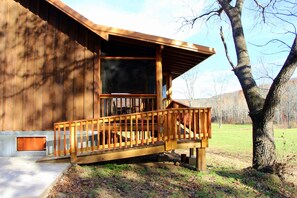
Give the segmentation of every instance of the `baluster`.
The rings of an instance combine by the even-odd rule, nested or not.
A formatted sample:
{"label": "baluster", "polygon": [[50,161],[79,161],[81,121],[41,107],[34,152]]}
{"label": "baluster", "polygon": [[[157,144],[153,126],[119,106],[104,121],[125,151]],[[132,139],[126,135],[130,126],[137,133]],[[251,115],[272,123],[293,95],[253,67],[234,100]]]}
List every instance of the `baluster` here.
{"label": "baluster", "polygon": [[189,126],[189,130],[188,128],[189,132],[189,137],[190,141],[192,138],[191,133],[192,135],[192,110],[189,110],[188,113],[188,119],[189,125],[188,123]]}
{"label": "baluster", "polygon": [[101,149],[100,148],[100,123],[98,118],[97,120],[97,150]]}
{"label": "baluster", "polygon": [[74,138],[75,152],[74,150],[75,154],[76,156],[77,154],[78,149],[77,146],[77,142],[78,144],[77,139],[77,124],[78,123],[74,122],[75,126],[74,124]]}
{"label": "baluster", "polygon": [[186,128],[187,122],[186,117],[187,119],[186,111],[187,110],[183,109],[183,117],[184,131],[184,138],[185,140],[187,136],[186,135],[187,133]]}
{"label": "baluster", "polygon": [[[58,130],[58,156],[62,155],[61,154],[60,149],[61,151],[61,143],[60,130],[61,130],[59,125]],[[65,124],[64,126],[64,132],[65,130]]]}
{"label": "baluster", "polygon": [[118,117],[120,118],[119,121],[119,132],[120,130],[119,139],[120,139],[119,144],[121,145],[119,145],[121,149],[122,147],[122,116]]}
{"label": "baluster", "polygon": [[161,124],[160,121],[161,123],[161,118],[160,113],[161,112],[157,111],[157,140],[159,143],[161,136],[160,138],[161,128]]}
{"label": "baluster", "polygon": [[198,109],[197,120],[198,118],[198,126],[197,128],[198,132],[198,136],[200,140],[201,138],[201,121],[200,123],[201,118],[200,113],[200,109]]}
{"label": "baluster", "polygon": [[108,149],[110,149],[111,139],[111,127],[110,124],[111,126],[110,119],[110,118],[108,118]]}
{"label": "baluster", "polygon": [[178,136],[179,140],[181,139],[181,135],[182,129],[181,125],[182,119],[182,114],[180,110],[178,110],[179,121],[178,126],[179,124],[179,129],[178,134],[179,132]]}
{"label": "baluster", "polygon": [[194,112],[193,116],[194,124],[193,122],[194,126],[194,128],[193,126],[194,130],[194,140],[196,140],[197,128],[197,121],[196,110],[194,110],[193,114]]}
{"label": "baluster", "polygon": [[212,109],[208,108],[208,121],[207,125],[209,129],[208,130],[208,138],[211,138],[212,136],[211,121],[211,110]]}
{"label": "baluster", "polygon": [[126,125],[128,125],[127,120],[127,116],[125,116],[125,148],[127,148],[127,130],[128,126]]}
{"label": "baluster", "polygon": [[173,110],[173,113],[171,118],[172,122],[171,121],[172,125],[174,134],[173,136],[173,139],[176,140],[177,138],[177,117],[176,110]]}
{"label": "baluster", "polygon": [[117,140],[116,134],[117,135],[116,121],[114,117],[113,127],[114,129],[112,130],[114,130],[113,134],[113,138],[114,150],[116,148]]}
{"label": "baluster", "polygon": [[168,139],[168,115],[167,111],[162,111],[163,117],[163,140],[165,143],[166,139],[167,137]]}
{"label": "baluster", "polygon": [[136,146],[138,146],[138,116],[136,115],[135,117],[136,121],[135,119],[136,124],[135,128],[136,138],[135,136],[136,142]]}
{"label": "baluster", "polygon": [[[56,148],[57,150],[56,145],[56,127],[57,125],[55,125],[54,128],[54,155],[56,158],[57,155],[57,153]],[[60,126],[58,126],[58,127],[59,127]],[[59,130],[59,129],[58,128],[58,130]]]}
{"label": "baluster", "polygon": [[105,150],[105,144],[106,140],[105,133],[106,135],[105,126],[105,119],[102,119],[102,125],[103,123],[102,130],[102,137],[103,135],[102,140],[102,149]]}
{"label": "baluster", "polygon": [[83,125],[81,120],[80,125],[80,138],[81,148],[80,149],[82,154],[83,152]]}
{"label": "baluster", "polygon": [[154,135],[155,131],[154,133],[155,128],[154,125],[154,121],[155,117],[154,116],[154,112],[151,113],[152,117],[151,115],[152,123],[152,129],[151,133],[152,139],[152,144],[154,144],[154,143],[155,133]]}
{"label": "baluster", "polygon": [[203,111],[203,125],[204,131],[203,129],[204,134],[204,138],[206,138],[207,128],[207,118],[206,113],[204,108]]}
{"label": "baluster", "polygon": [[85,126],[86,130],[86,152],[88,152],[88,146],[89,148],[88,143],[89,139],[88,130],[88,121],[85,121],[85,124],[86,128]]}
{"label": "baluster", "polygon": [[150,138],[151,140],[151,135],[149,129],[149,115],[150,114],[146,113],[147,127],[146,132],[147,136],[146,134],[147,138],[146,136],[147,142],[147,146],[149,143]]}
{"label": "baluster", "polygon": [[145,144],[144,143],[144,137],[145,139],[144,134],[144,121],[143,114],[142,112],[140,116],[141,118],[141,145]]}
{"label": "baluster", "polygon": [[92,143],[92,149],[91,147],[93,153],[94,151],[94,142],[95,144],[94,137],[94,120],[92,120],[91,123],[92,127],[91,125],[92,133],[92,141],[91,139]]}
{"label": "baluster", "polygon": [[133,124],[132,115],[130,115],[130,147],[134,146],[133,145],[133,136],[132,138],[133,134]]}

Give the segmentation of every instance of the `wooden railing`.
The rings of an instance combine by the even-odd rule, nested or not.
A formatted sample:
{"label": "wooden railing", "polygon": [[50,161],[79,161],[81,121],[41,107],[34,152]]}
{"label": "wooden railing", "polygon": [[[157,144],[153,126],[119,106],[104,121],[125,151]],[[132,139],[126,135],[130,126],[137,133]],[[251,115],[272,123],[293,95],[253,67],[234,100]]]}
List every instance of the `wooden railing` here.
{"label": "wooden railing", "polygon": [[117,149],[127,148],[159,144],[164,144],[164,142],[171,140],[175,140],[179,141],[184,140],[199,140],[211,137],[211,108],[185,108],[183,109],[171,109],[154,111],[106,117],[95,119],[82,120],[76,121],[55,123],[54,128],[54,155],[57,156],[77,155]]}
{"label": "wooden railing", "polygon": [[101,117],[108,116],[126,114],[134,113],[138,112],[151,111],[156,109],[156,95],[154,94],[100,94],[99,99],[100,97],[100,113]]}

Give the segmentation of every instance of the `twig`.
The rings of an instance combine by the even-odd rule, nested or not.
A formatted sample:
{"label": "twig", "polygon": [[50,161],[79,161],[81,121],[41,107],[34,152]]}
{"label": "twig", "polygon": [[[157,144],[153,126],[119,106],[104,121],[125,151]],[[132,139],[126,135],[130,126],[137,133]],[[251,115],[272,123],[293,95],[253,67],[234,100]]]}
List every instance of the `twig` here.
{"label": "twig", "polygon": [[229,54],[226,42],[224,36],[222,28],[222,25],[220,28],[220,36],[224,46],[226,56],[228,61],[233,69],[235,68],[235,67],[229,55]]}

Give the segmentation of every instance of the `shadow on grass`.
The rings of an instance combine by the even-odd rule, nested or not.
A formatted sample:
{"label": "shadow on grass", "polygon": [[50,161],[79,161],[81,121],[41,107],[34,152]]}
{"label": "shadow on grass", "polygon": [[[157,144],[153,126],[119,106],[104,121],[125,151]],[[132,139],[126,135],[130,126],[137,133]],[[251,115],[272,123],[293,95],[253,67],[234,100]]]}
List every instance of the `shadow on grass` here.
{"label": "shadow on grass", "polygon": [[247,169],[239,170],[219,170],[215,171],[216,174],[221,176],[227,179],[233,179],[253,189],[259,195],[264,195],[270,197],[292,197],[295,195],[291,193],[293,192],[297,192],[296,186],[290,183],[281,180],[277,175],[259,172],[251,168],[245,168]]}
{"label": "shadow on grass", "polygon": [[102,167],[93,167],[91,174],[100,180],[99,185],[93,191],[95,196],[104,196],[104,193],[108,192],[113,197],[239,197],[242,193],[235,188],[210,181],[205,182],[199,175],[198,173],[184,168],[175,166],[172,164],[165,163],[143,164],[134,163],[136,164],[107,164]]}
{"label": "shadow on grass", "polygon": [[[75,166],[71,168],[68,174],[63,180],[65,183],[60,183],[54,188],[57,189],[68,197],[76,196],[79,197],[242,197],[242,190],[229,183],[220,182],[217,175],[213,175],[215,172],[204,173],[200,173],[181,166],[177,166],[170,162],[162,162],[156,163],[158,158],[155,154],[151,156],[141,157],[104,163],[99,163],[86,166]],[[232,176],[222,172],[223,177]],[[247,195],[248,191],[243,194]]]}
{"label": "shadow on grass", "polygon": [[191,170],[191,166],[186,167],[175,165],[172,159],[162,162],[158,162],[158,155],[147,156],[127,159],[81,166],[75,166],[71,168],[69,172],[63,180],[65,182],[59,182],[56,189],[69,197],[77,196],[78,197],[255,197],[259,196],[278,197],[292,197],[292,192],[291,194],[283,188],[283,182],[271,176],[256,171],[252,169],[237,170],[227,169],[223,167],[208,167],[208,172],[199,172]]}

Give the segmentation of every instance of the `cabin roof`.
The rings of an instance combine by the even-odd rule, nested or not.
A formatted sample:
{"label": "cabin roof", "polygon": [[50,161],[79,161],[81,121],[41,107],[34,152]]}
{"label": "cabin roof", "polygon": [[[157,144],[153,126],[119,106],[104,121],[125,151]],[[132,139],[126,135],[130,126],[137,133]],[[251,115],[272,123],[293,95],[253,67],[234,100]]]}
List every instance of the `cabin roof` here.
{"label": "cabin roof", "polygon": [[104,40],[108,41],[113,40],[128,43],[155,47],[155,45],[163,45],[162,59],[163,61],[163,71],[165,72],[172,73],[174,78],[184,73],[215,53],[215,49],[208,47],[176,40],[152,35],[111,27],[100,25],[94,23],[77,12],[59,0],[45,0],[58,9],[99,36]]}

